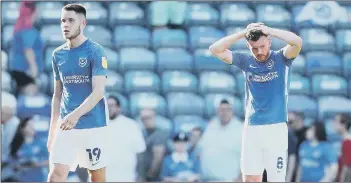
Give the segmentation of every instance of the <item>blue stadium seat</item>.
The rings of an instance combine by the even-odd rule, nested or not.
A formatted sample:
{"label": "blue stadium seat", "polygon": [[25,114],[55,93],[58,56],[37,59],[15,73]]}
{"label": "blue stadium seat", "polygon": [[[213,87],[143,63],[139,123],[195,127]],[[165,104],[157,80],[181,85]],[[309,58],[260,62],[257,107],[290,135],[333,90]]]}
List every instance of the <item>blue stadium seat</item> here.
{"label": "blue stadium seat", "polygon": [[1,9],[2,25],[13,24],[15,24],[16,21],[19,16],[19,12],[20,4],[19,2],[2,2],[1,5],[2,6]]}
{"label": "blue stadium seat", "polygon": [[351,79],[351,52],[347,52],[349,53],[345,53],[343,57],[343,74],[346,78]]}
{"label": "blue stadium seat", "polygon": [[[38,10],[41,10],[36,12],[38,12],[38,16],[37,21],[41,24],[59,24],[61,17],[61,11],[64,4],[63,2],[39,2],[37,5]],[[90,20],[89,21],[90,23]]]}
{"label": "blue stadium seat", "polygon": [[100,25],[104,26],[108,24],[108,17],[109,15],[107,11],[104,7],[101,2],[82,2],[78,1],[77,3],[81,4],[86,8],[87,12],[86,17],[87,15],[88,24],[92,25],[90,24]]}
{"label": "blue stadium seat", "polygon": [[315,97],[317,97],[323,95],[342,95],[347,96],[347,81],[342,77],[334,75],[321,74],[317,74],[312,76],[312,92]]}
{"label": "blue stadium seat", "polygon": [[130,112],[131,116],[135,117],[135,116],[139,115],[140,109],[149,108],[150,108],[154,109],[156,113],[160,115],[165,116],[167,108],[167,104],[165,99],[161,96],[155,93],[148,93],[145,92],[141,93],[133,93],[129,96],[130,106]]}
{"label": "blue stadium seat", "polygon": [[4,48],[7,49],[8,51],[11,46],[13,37],[14,29],[14,25],[7,25],[2,28],[2,34],[1,32],[2,36],[2,40],[1,45],[3,50]]}
{"label": "blue stadium seat", "polygon": [[311,75],[320,73],[323,74],[328,74],[326,73],[332,74],[336,74],[341,75],[342,73],[342,62],[340,57],[335,54],[331,52],[328,52],[317,51],[313,52],[310,52],[306,53],[305,57],[307,62],[307,70],[306,74],[311,76]]}
{"label": "blue stadium seat", "polygon": [[49,48],[48,46],[45,50],[44,56],[45,68],[44,67],[45,72],[49,73],[52,72],[53,72],[52,65],[52,55],[53,51],[58,47],[51,46]]}
{"label": "blue stadium seat", "polygon": [[42,26],[41,31],[41,36],[43,40],[45,45],[48,46],[58,46],[62,45],[65,41],[62,34],[60,25],[58,24],[54,24],[56,25],[46,25]]}
{"label": "blue stadium seat", "polygon": [[119,71],[124,72],[130,70],[154,70],[156,66],[156,57],[155,53],[147,49],[143,48],[138,48],[133,47],[129,48],[124,48],[120,49],[120,67]]}
{"label": "blue stadium seat", "polygon": [[[239,39],[234,45],[233,43],[229,49],[231,50],[248,49],[247,44],[247,43],[246,39]],[[231,26],[233,27],[229,27],[225,29],[226,33],[227,37],[228,36],[243,30],[246,28],[244,27],[239,27]]]}
{"label": "blue stadium seat", "polygon": [[298,73],[304,75],[306,71],[306,62],[305,57],[301,54],[299,54],[294,60],[292,64],[291,69],[293,73]]}
{"label": "blue stadium seat", "polygon": [[350,17],[351,15],[351,5],[346,5],[348,6],[343,6],[346,10],[347,16],[344,18],[343,18],[335,23],[335,28],[338,29],[350,29],[351,27],[351,19],[347,17]]}
{"label": "blue stadium seat", "polygon": [[[171,119],[172,118],[178,115],[204,115],[204,99],[201,97],[193,93],[171,93],[167,95],[168,107],[168,115]],[[185,101],[192,101],[190,102],[183,102]]]}
{"label": "blue stadium seat", "polygon": [[161,73],[168,70],[175,70],[192,71],[193,67],[193,59],[189,52],[184,49],[180,48],[162,48],[157,50],[157,70],[160,74]]}
{"label": "blue stadium seat", "polygon": [[121,25],[116,27],[114,30],[114,43],[117,48],[124,47],[149,47],[150,45],[151,37],[151,33],[145,28],[138,25]]}
{"label": "blue stadium seat", "polygon": [[189,4],[188,4],[185,17],[185,24],[186,26],[203,25],[210,25],[214,26],[218,25],[219,19],[219,14],[217,10],[206,3],[191,3]]}
{"label": "blue stadium seat", "polygon": [[220,22],[222,27],[229,26],[242,26],[246,27],[249,23],[254,22],[256,22],[256,15],[254,11],[249,8],[246,4],[230,2],[231,3],[226,3],[221,5],[220,8]]}
{"label": "blue stadium seat", "polygon": [[163,29],[157,29],[152,32],[152,47],[155,49],[162,48],[160,47],[171,48],[187,48],[187,34],[184,30],[180,29],[169,29],[165,28]]}
{"label": "blue stadium seat", "polygon": [[2,82],[1,80],[2,90],[4,91],[8,91],[6,92],[12,93],[13,88],[13,84],[12,83],[16,81],[12,81],[12,77],[11,76],[8,72],[4,71],[3,70],[1,74],[1,78]]}
{"label": "blue stadium seat", "polygon": [[121,108],[121,113],[124,115],[128,116],[130,113],[129,108],[130,110],[129,106],[129,102],[127,98],[123,95],[119,93],[115,92],[106,92],[105,96],[106,98],[106,100],[109,96],[113,96],[118,98],[120,102]]}
{"label": "blue stadium seat", "polygon": [[1,62],[2,68],[2,70],[5,71],[8,69],[8,54],[3,50],[1,50],[1,60],[2,64]]}
{"label": "blue stadium seat", "polygon": [[235,76],[237,84],[238,91],[239,95],[244,96],[245,94],[245,80],[243,72],[238,72]]}
{"label": "blue stadium seat", "polygon": [[[165,131],[169,132],[173,131],[172,130],[173,125],[171,120],[162,116],[158,115],[157,114],[155,118],[156,123],[156,127]],[[145,130],[144,124],[142,122],[140,118],[140,116],[136,117],[135,119],[140,127],[141,127],[142,130]]]}
{"label": "blue stadium seat", "polygon": [[319,112],[319,119],[321,120],[329,118],[333,118],[336,114],[341,113],[347,113],[351,114],[351,100],[347,98],[339,96],[323,96],[318,98]]}
{"label": "blue stadium seat", "polygon": [[259,0],[255,0],[251,3],[253,3],[253,6],[262,5],[262,4],[267,5],[275,5],[286,6],[288,2],[287,0],[279,1],[281,0],[261,0],[263,1]]}
{"label": "blue stadium seat", "polygon": [[33,96],[20,95],[17,100],[17,116],[21,119],[22,119],[33,116],[34,115],[50,116],[51,108],[51,99],[49,96],[40,93]]}
{"label": "blue stadium seat", "polygon": [[335,38],[324,29],[310,28],[312,29],[301,29],[299,34],[304,41],[303,48],[301,49],[305,52],[310,51],[329,51],[333,52],[336,50],[335,39]]}
{"label": "blue stadium seat", "polygon": [[106,87],[105,85],[106,92],[119,92],[119,93],[123,92],[124,88],[123,77],[119,74],[114,71],[110,70],[108,70],[107,72],[107,76]]}
{"label": "blue stadium seat", "polygon": [[87,25],[85,29],[84,30],[85,36],[86,36],[92,40],[96,42],[97,42],[103,46],[107,46],[110,47],[113,45],[112,40],[112,34],[109,29],[106,28],[100,25]]}
{"label": "blue stadium seat", "polygon": [[165,95],[166,94],[170,92],[191,92],[196,93],[198,88],[198,80],[196,76],[188,72],[182,71],[167,71],[162,74],[162,91]]}
{"label": "blue stadium seat", "polygon": [[318,112],[318,106],[316,101],[312,98],[305,95],[289,95],[288,102],[288,111],[304,112],[305,117],[313,118],[317,118]]}
{"label": "blue stadium seat", "polygon": [[118,52],[108,47],[104,47],[104,50],[107,57],[108,63],[108,69],[115,71],[117,71],[118,70],[120,65],[119,56]]}
{"label": "blue stadium seat", "polygon": [[[286,46],[287,44],[286,42],[276,37],[272,37],[274,36],[270,37],[272,38],[271,49],[274,50],[279,50]],[[279,29],[284,30],[290,31],[290,30],[282,28]]]}
{"label": "blue stadium seat", "polygon": [[310,95],[311,90],[311,86],[309,78],[303,76],[299,74],[292,74],[290,80],[290,86],[289,93],[295,95]]}
{"label": "blue stadium seat", "polygon": [[36,80],[38,88],[39,86],[39,91],[46,92],[48,91],[50,86],[49,83],[49,76],[45,73],[39,73],[39,77]]}
{"label": "blue stadium seat", "polygon": [[194,53],[194,63],[195,71],[199,73],[199,72],[204,71],[225,71],[229,72],[231,68],[231,66],[223,62],[214,56],[213,56],[209,50],[210,49],[196,49]]}
{"label": "blue stadium seat", "polygon": [[174,131],[173,129],[174,134],[177,133],[181,132],[186,133],[190,133],[194,128],[199,127],[204,130],[205,129],[207,124],[205,120],[202,116],[194,115],[178,115],[173,118],[174,124]]}
{"label": "blue stadium seat", "polygon": [[207,118],[211,118],[215,116],[216,114],[217,109],[221,101],[221,100],[226,99],[233,106],[232,109],[234,116],[244,117],[244,110],[242,101],[238,98],[237,97],[233,97],[233,95],[227,94],[223,94],[217,93],[215,94],[209,94],[205,96],[206,107],[205,110]]}
{"label": "blue stadium seat", "polygon": [[341,53],[348,51],[351,51],[351,30],[349,29],[347,30],[338,30],[336,33],[336,47],[338,52]]}
{"label": "blue stadium seat", "polygon": [[189,28],[189,32],[190,48],[193,50],[199,48],[207,48],[216,41],[224,37],[226,35],[221,30],[214,28],[216,27],[206,26],[196,26],[198,27],[193,27]]}
{"label": "blue stadium seat", "polygon": [[48,134],[50,123],[50,117],[44,116],[36,115],[32,118],[35,123],[33,125],[34,129],[36,132],[35,139],[42,140],[47,140]]}
{"label": "blue stadium seat", "polygon": [[277,4],[259,4],[257,7],[256,5],[257,22],[263,22],[267,25],[271,27],[275,27],[282,28],[290,29],[291,27],[292,16],[289,11],[287,11],[284,7],[284,6]]}
{"label": "blue stadium seat", "polygon": [[160,78],[154,72],[146,71],[127,71],[124,76],[125,80],[124,84],[125,90],[126,93],[137,92],[157,92],[157,94],[160,90]]}
{"label": "blue stadium seat", "polygon": [[145,24],[145,15],[143,10],[134,2],[109,2],[109,24],[112,28],[113,27],[117,25],[127,24],[131,25],[132,24]]}
{"label": "blue stadium seat", "polygon": [[209,72],[204,72],[200,73],[199,78],[199,93],[203,95],[207,94],[208,93],[222,93],[233,94],[238,93],[237,89],[236,88],[236,82],[234,76],[224,72],[207,71]]}

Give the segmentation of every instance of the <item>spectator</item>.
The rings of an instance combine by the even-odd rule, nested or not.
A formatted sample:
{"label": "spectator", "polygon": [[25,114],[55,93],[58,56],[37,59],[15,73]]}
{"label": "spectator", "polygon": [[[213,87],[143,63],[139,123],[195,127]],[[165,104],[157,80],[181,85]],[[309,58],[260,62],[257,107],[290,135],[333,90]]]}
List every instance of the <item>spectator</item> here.
{"label": "spectator", "polygon": [[161,173],[161,177],[162,181],[171,182],[177,182],[181,181],[194,182],[200,180],[200,173],[199,160],[194,156],[189,155],[187,151],[187,146],[188,138],[184,133],[180,133],[175,135],[173,139],[174,151],[173,153],[165,158],[163,162]]}
{"label": "spectator", "polygon": [[109,147],[110,149],[108,153],[111,154],[110,163],[106,170],[106,181],[111,182],[135,182],[137,179],[137,158],[145,149],[145,143],[142,132],[137,122],[121,114],[120,103],[119,99],[114,96],[109,96],[108,99],[109,115],[110,119],[109,126],[109,138],[111,139]]}
{"label": "spectator", "polygon": [[161,28],[167,26],[171,28],[181,28],[184,22],[185,18],[186,10],[187,6],[187,2],[175,1],[153,1],[155,2],[151,2],[150,6],[151,12],[151,25],[155,27],[156,28]]}
{"label": "spectator", "polygon": [[218,118],[216,118],[209,123],[198,145],[199,147],[199,154],[201,165],[201,170],[202,178],[206,181],[241,181],[240,167],[241,147],[243,123],[233,116],[232,105],[226,100],[222,100],[219,105],[217,115],[218,113]]}
{"label": "spectator", "polygon": [[298,172],[297,178],[297,182],[331,182],[335,180],[337,171],[337,156],[331,144],[327,140],[326,130],[324,124],[319,122],[316,122],[307,130],[306,135],[307,140],[302,143],[299,150],[300,166]]}
{"label": "spectator", "polygon": [[10,66],[11,74],[17,84],[16,96],[17,95],[22,92],[29,94],[37,93],[38,89],[35,83],[35,81],[39,74],[44,71],[43,54],[43,42],[40,36],[40,33],[33,25],[36,18],[36,8],[34,2],[26,1],[22,1],[20,7],[20,13],[14,28],[13,48],[11,53],[11,61],[9,62]]}
{"label": "spectator", "polygon": [[302,142],[306,140],[306,132],[308,128],[304,124],[304,114],[301,112],[289,112],[288,117],[288,122],[289,126],[293,131],[295,134],[297,138],[297,148],[299,147]]}
{"label": "spectator", "polygon": [[198,143],[202,136],[203,131],[201,127],[196,127],[192,129],[191,132],[189,140],[189,150],[188,150],[190,154],[197,154],[197,147]]}
{"label": "spectator", "polygon": [[337,179],[337,181],[342,182],[351,182],[351,136],[348,132],[348,131],[351,127],[351,118],[349,115],[345,114],[340,114],[335,117],[334,122],[334,127],[337,133],[341,135],[343,139],[341,149],[341,155],[339,159],[339,169]]}
{"label": "spectator", "polygon": [[154,110],[150,109],[143,109],[140,113],[140,117],[145,129],[145,134],[144,136],[146,144],[146,151],[143,153],[142,158],[139,159],[141,166],[141,180],[138,181],[160,181],[159,176],[160,168],[166,151],[168,136],[169,138],[169,133],[161,129],[156,126],[156,119]]}

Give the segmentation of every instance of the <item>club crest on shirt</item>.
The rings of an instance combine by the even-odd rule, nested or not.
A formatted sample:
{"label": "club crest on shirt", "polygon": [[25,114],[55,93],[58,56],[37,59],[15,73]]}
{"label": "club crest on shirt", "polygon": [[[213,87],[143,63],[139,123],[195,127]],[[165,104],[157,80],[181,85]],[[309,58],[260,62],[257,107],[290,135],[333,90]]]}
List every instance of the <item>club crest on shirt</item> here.
{"label": "club crest on shirt", "polygon": [[274,65],[274,61],[272,60],[270,60],[266,65],[268,69],[272,69]]}
{"label": "club crest on shirt", "polygon": [[79,65],[80,67],[84,67],[87,63],[87,58],[79,58]]}
{"label": "club crest on shirt", "polygon": [[108,65],[107,62],[107,58],[106,57],[102,57],[102,67],[106,69],[107,69]]}

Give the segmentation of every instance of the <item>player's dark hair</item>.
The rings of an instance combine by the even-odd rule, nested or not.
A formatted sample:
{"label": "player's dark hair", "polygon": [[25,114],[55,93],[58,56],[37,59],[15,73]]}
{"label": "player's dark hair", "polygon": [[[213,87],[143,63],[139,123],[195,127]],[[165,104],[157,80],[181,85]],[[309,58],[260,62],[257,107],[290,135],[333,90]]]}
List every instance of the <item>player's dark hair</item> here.
{"label": "player's dark hair", "polygon": [[68,4],[64,6],[63,9],[63,10],[70,11],[74,11],[75,13],[84,15],[85,19],[86,17],[86,10],[84,6],[79,4]]}
{"label": "player's dark hair", "polygon": [[260,30],[252,30],[248,32],[245,36],[246,40],[249,41],[256,41],[260,39],[262,35],[263,36],[268,36],[265,34]]}
{"label": "player's dark hair", "polygon": [[322,141],[327,141],[327,136],[325,126],[323,122],[320,122],[318,121],[314,123],[311,127],[313,126],[315,129],[315,136],[317,140],[321,142]]}
{"label": "player's dark hair", "polygon": [[345,113],[340,113],[342,114],[338,114],[340,118],[340,123],[344,125],[345,125],[345,126],[348,131],[351,127],[351,119],[350,115]]}
{"label": "player's dark hair", "polygon": [[25,140],[25,135],[23,131],[24,129],[28,124],[31,118],[26,118],[22,120],[21,121],[17,128],[16,132],[12,141],[10,145],[10,155],[15,158],[17,158],[17,153],[20,148],[23,144]]}
{"label": "player's dark hair", "polygon": [[230,104],[228,100],[227,99],[223,99],[220,101],[220,105],[225,104]]}
{"label": "player's dark hair", "polygon": [[119,108],[120,106],[120,101],[117,96],[111,95],[107,98],[109,99],[113,99],[116,103]]}

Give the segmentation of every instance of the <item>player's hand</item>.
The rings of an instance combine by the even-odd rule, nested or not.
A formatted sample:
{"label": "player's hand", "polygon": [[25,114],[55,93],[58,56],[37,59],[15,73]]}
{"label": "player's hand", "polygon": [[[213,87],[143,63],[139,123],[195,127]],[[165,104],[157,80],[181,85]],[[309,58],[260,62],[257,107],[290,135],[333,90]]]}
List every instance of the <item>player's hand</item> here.
{"label": "player's hand", "polygon": [[74,128],[74,127],[77,123],[80,117],[76,113],[72,112],[67,115],[62,119],[62,123],[60,127],[61,130],[70,130]]}

